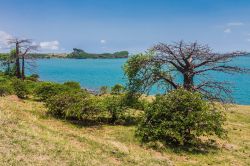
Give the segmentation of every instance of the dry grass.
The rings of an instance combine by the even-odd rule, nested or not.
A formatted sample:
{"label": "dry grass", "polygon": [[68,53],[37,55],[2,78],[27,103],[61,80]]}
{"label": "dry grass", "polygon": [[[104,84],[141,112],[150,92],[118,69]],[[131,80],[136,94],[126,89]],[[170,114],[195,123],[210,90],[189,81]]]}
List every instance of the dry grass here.
{"label": "dry grass", "polygon": [[228,117],[227,126],[229,137],[227,140],[217,140],[220,150],[213,149],[206,153],[190,153],[182,151],[177,152],[173,152],[173,149],[165,149],[160,152],[140,145],[139,141],[135,139],[134,135],[135,127],[117,126],[101,126],[87,127],[74,125],[64,121],[51,118],[45,115],[45,109],[41,103],[30,101],[23,101],[18,99],[14,96],[0,97],[0,165],[144,165],[236,165],[248,165],[250,161],[250,107],[246,106],[238,106],[233,108],[227,113]]}

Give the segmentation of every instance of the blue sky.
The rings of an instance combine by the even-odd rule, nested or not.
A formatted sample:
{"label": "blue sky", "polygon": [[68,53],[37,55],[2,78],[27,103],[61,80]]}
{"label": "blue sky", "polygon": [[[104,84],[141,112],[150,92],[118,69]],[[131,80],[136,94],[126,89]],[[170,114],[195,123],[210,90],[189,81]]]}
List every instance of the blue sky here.
{"label": "blue sky", "polygon": [[70,52],[74,47],[83,49],[88,52],[110,52],[122,50],[127,50],[132,53],[142,52],[159,42],[164,42],[168,43],[180,40],[189,41],[198,41],[205,44],[209,44],[215,51],[224,52],[238,50],[250,51],[250,0],[0,0],[0,51],[7,51],[6,39],[13,36],[31,38],[41,46],[40,52]]}

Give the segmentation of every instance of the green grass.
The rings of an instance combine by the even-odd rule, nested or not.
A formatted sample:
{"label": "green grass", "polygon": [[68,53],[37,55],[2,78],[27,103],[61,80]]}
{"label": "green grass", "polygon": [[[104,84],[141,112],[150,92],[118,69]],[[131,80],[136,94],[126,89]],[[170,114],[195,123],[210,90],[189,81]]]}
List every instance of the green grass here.
{"label": "green grass", "polygon": [[0,165],[144,165],[223,165],[248,165],[250,162],[250,107],[246,106],[235,106],[227,112],[228,120],[226,126],[228,130],[228,139],[224,140],[216,140],[218,149],[211,149],[207,152],[199,153],[193,153],[179,150],[177,153],[174,149],[168,148],[158,151],[146,146],[142,146],[138,140],[134,136],[135,127],[131,126],[110,126],[106,125],[100,126],[82,126],[73,124],[66,121],[56,119],[49,117],[45,114],[46,110],[41,103],[28,100],[23,101],[18,99],[14,96],[0,97]]}

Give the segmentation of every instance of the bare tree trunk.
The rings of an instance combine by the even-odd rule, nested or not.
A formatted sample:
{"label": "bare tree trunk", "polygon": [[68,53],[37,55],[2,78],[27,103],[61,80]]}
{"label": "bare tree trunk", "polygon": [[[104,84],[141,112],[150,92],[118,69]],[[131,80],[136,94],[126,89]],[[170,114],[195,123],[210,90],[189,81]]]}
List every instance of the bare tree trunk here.
{"label": "bare tree trunk", "polygon": [[21,78],[20,66],[19,55],[19,45],[20,44],[16,43],[16,56],[15,54],[16,58],[15,56],[16,60],[16,64],[15,62],[16,68],[15,74],[17,78]]}
{"label": "bare tree trunk", "polygon": [[192,90],[193,86],[194,86],[193,77],[187,74],[185,74],[183,75],[184,79],[184,82],[183,87],[187,90]]}
{"label": "bare tree trunk", "polygon": [[25,63],[24,56],[22,56],[22,80],[26,79],[25,78]]}
{"label": "bare tree trunk", "polygon": [[15,74],[17,78],[21,78],[20,67],[19,57],[16,57],[16,69]]}

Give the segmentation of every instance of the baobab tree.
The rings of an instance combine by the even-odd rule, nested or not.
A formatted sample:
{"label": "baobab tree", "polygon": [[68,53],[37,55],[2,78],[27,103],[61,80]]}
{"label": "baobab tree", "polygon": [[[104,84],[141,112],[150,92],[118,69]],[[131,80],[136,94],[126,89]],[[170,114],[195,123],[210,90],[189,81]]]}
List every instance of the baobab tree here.
{"label": "baobab tree", "polygon": [[[28,58],[28,54],[30,51],[35,50],[38,48],[37,46],[33,44],[31,39],[25,39],[11,38],[13,39],[9,39],[8,42],[11,45],[15,45],[15,57],[14,55],[15,63],[15,76],[18,78],[22,78],[24,81],[25,77],[25,59]],[[20,63],[20,58],[21,60],[21,66]]]}
{"label": "baobab tree", "polygon": [[125,73],[128,78],[128,89],[135,93],[142,93],[149,92],[152,87],[156,84],[163,87],[167,91],[173,89],[183,88],[190,91],[199,91],[205,96],[210,99],[223,101],[223,99],[229,99],[231,92],[231,90],[228,82],[222,81],[217,81],[209,77],[208,73],[213,72],[219,72],[232,74],[249,72],[249,69],[236,66],[231,63],[236,57],[248,56],[248,54],[244,52],[234,52],[222,54],[213,52],[213,50],[207,45],[203,45],[196,42],[192,43],[186,43],[180,40],[180,42],[169,44],[160,43],[151,48],[149,52],[131,57],[125,65]]}

